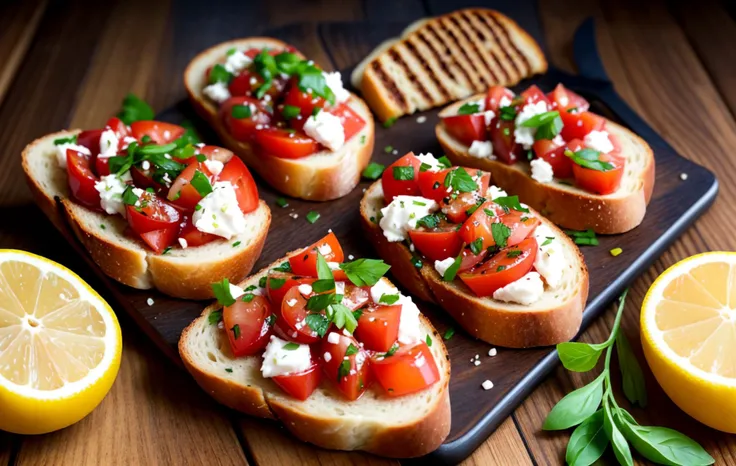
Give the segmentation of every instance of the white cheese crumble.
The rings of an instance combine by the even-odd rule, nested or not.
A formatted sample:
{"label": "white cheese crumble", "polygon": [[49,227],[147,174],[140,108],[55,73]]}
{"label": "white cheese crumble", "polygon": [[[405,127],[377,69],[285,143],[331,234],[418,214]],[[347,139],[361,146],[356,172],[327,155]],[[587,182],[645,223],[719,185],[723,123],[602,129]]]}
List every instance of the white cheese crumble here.
{"label": "white cheese crumble", "polygon": [[105,212],[110,215],[119,214],[125,216],[125,205],[122,198],[123,193],[128,185],[126,182],[133,179],[128,171],[124,175],[120,176],[113,174],[101,177],[100,180],[95,182],[95,188],[100,194],[100,205]]}
{"label": "white cheese crumble", "polygon": [[238,50],[228,56],[226,61],[224,67],[227,71],[234,74],[248,67],[252,63],[252,59],[246,55],[241,51]]}
{"label": "white cheese crumble", "polygon": [[[294,373],[302,372],[308,369],[311,365],[311,358],[309,345],[290,342],[281,339],[275,336],[271,336],[268,344],[263,354],[263,362],[261,368],[262,376],[267,378]],[[287,345],[291,346],[296,345],[296,348],[286,349]]]}
{"label": "white cheese crumble", "polygon": [[497,354],[497,349],[495,348],[491,348],[488,352],[488,356],[493,357],[495,357]]}
{"label": "white cheese crumble", "polygon": [[303,296],[307,296],[311,294],[312,292],[312,286],[308,284],[302,284],[298,286],[298,290]]}
{"label": "white cheese crumble", "polygon": [[437,272],[443,277],[447,270],[454,262],[456,258],[449,257],[443,260],[436,260],[434,263],[434,267]]}
{"label": "white cheese crumble", "polygon": [[332,358],[332,357],[331,353],[327,352],[326,351],[323,355],[323,358],[325,362],[330,362]]}
{"label": "white cheese crumble", "polygon": [[584,137],[584,143],[587,147],[605,154],[610,152],[615,148],[611,142],[607,131],[599,131],[593,130]]}
{"label": "white cheese crumble", "polygon": [[229,239],[233,236],[245,232],[246,228],[246,222],[245,217],[239,207],[235,190],[231,182],[219,181],[214,184],[213,191],[206,195],[198,204],[201,208],[195,211],[192,218],[194,226],[200,231],[209,233]]}
{"label": "white cheese crumble", "polygon": [[235,299],[236,299],[244,295],[245,293],[244,289],[238,286],[231,283],[229,285],[229,289],[231,296]]}
{"label": "white cheese crumble", "polygon": [[188,243],[186,239],[184,238],[178,238],[178,241],[182,249],[186,249],[188,247]]}
{"label": "white cheese crumble", "polygon": [[334,332],[330,332],[328,335],[327,339],[328,343],[333,344],[338,344],[340,341],[340,336],[338,333]]}
{"label": "white cheese crumble", "polygon": [[204,164],[209,171],[215,176],[219,175],[222,171],[225,165],[221,162],[216,160],[211,160],[207,159],[209,160],[205,160]]}
{"label": "white cheese crumble", "polygon": [[490,198],[492,200],[501,197],[507,197],[508,194],[505,191],[498,187],[494,185],[490,185],[486,193],[486,197]]}
{"label": "white cheese crumble", "polygon": [[492,121],[495,116],[494,112],[490,110],[487,110],[483,112],[484,122],[486,126],[490,126],[490,125]]}
{"label": "white cheese crumble", "polygon": [[512,102],[512,98],[511,100],[508,96],[504,95],[505,96],[502,96],[499,102],[499,108],[503,107],[507,107],[511,106]]}
{"label": "white cheese crumble", "polygon": [[468,150],[468,154],[474,157],[479,158],[489,158],[496,159],[493,156],[493,147],[491,141],[484,141],[474,140]]}
{"label": "white cheese crumble", "polygon": [[108,158],[117,155],[119,148],[119,141],[117,136],[115,132],[111,129],[107,129],[102,132],[100,139],[100,151],[99,158]]}
{"label": "white cheese crumble", "polygon": [[154,302],[153,298],[149,298],[151,297],[147,298],[147,302],[148,306],[153,306]]}
{"label": "white cheese crumble", "polygon": [[399,327],[398,340],[401,343],[408,344],[420,341],[422,338],[421,326],[419,316],[420,313],[418,308],[413,302],[411,298],[400,293],[399,290],[392,285],[387,280],[383,279],[377,282],[370,290],[371,297],[374,303],[379,303],[381,296],[385,295],[399,295],[399,300],[395,303],[401,305],[401,311]]}
{"label": "white cheese crumble", "polygon": [[531,170],[531,177],[535,180],[541,183],[549,183],[553,181],[554,177],[553,167],[546,160],[539,158],[533,159],[530,164]]}
{"label": "white cheese crumble", "polygon": [[544,285],[538,272],[529,272],[521,278],[495,291],[492,298],[500,301],[518,303],[524,305],[529,305],[539,300],[544,292]]}
{"label": "white cheese crumble", "polygon": [[327,85],[332,91],[336,98],[336,104],[342,103],[346,101],[350,98],[350,93],[344,88],[341,75],[339,72],[322,72]]}
{"label": "white cheese crumble", "polygon": [[230,92],[228,88],[225,83],[221,82],[216,83],[205,86],[202,92],[205,96],[218,103],[221,103],[230,98],[231,96]]}
{"label": "white cheese crumble", "polygon": [[688,179],[688,174],[686,173],[682,173],[680,174],[680,178],[683,182],[684,181]]}
{"label": "white cheese crumble", "polygon": [[437,172],[445,168],[430,152],[425,154],[420,154],[415,156],[419,159],[419,162],[430,166],[427,171]]}
{"label": "white cheese crumble", "polygon": [[417,196],[413,196],[399,195],[387,206],[381,209],[382,217],[379,224],[383,231],[384,236],[391,242],[404,241],[407,237],[408,231],[416,228],[416,222],[423,217],[437,210],[438,204],[433,200]]}
{"label": "white cheese crumble", "polygon": [[422,115],[422,116],[417,117],[416,121],[417,121],[418,124],[421,124],[427,121],[427,117]]}
{"label": "white cheese crumble", "polygon": [[61,168],[66,169],[67,167],[67,150],[70,149],[74,150],[86,155],[92,155],[89,149],[83,146],[75,144],[69,143],[64,143],[56,146],[57,152],[57,163]]}
{"label": "white cheese crumble", "polygon": [[306,134],[324,146],[333,151],[339,150],[345,144],[345,137],[344,130],[340,118],[326,111],[319,111],[316,116],[312,115],[306,120],[303,129]]}
{"label": "white cheese crumble", "polygon": [[[553,289],[558,287],[562,281],[562,277],[566,262],[562,249],[563,245],[559,239],[555,234],[548,226],[541,224],[535,229],[534,234],[535,239],[538,245],[538,250],[535,258],[534,267],[537,272],[542,276],[547,284]],[[547,238],[555,238],[550,240]]]}
{"label": "white cheese crumble", "polygon": [[544,113],[548,111],[547,105],[545,101],[541,100],[537,102],[525,105],[518,114],[515,121],[515,129],[514,134],[516,143],[521,144],[524,150],[530,150],[535,141],[534,137],[538,128],[523,127],[522,124],[534,116]]}
{"label": "white cheese crumble", "polygon": [[491,380],[485,380],[482,384],[482,388],[485,390],[490,390],[494,386]]}

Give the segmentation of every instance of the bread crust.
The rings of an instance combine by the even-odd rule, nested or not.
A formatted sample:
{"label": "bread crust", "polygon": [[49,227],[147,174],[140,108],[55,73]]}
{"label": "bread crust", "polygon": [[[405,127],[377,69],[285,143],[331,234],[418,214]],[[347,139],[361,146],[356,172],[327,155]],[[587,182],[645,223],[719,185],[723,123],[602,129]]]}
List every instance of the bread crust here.
{"label": "bread crust", "polygon": [[[403,458],[422,456],[438,448],[450,432],[451,416],[449,392],[450,363],[438,364],[439,369],[445,368],[441,378],[440,395],[433,400],[433,404],[425,416],[412,423],[399,425],[380,425],[375,422],[365,425],[340,417],[314,416],[300,409],[300,401],[283,396],[270,395],[263,387],[236,383],[221,376],[214,375],[198,365],[188,346],[188,341],[196,336],[197,328],[210,313],[222,307],[216,303],[206,307],[201,315],[184,330],[179,341],[179,351],[185,366],[201,387],[220,403],[249,415],[278,420],[299,439],[324,448],[340,450],[361,450],[388,457]],[[250,283],[254,283],[271,269],[277,266],[299,251],[295,251],[269,265],[240,284],[243,288]],[[441,345],[441,353],[449,360],[449,356],[440,336],[425,316],[420,315],[423,324],[432,331],[434,345]],[[247,356],[255,359],[261,356]]]}
{"label": "bread crust", "polygon": [[[440,120],[435,129],[437,138],[446,154],[453,164],[481,169],[491,172],[493,183],[510,193],[519,195],[521,200],[544,215],[554,223],[568,229],[577,230],[593,229],[597,234],[617,234],[629,231],[636,227],[642,222],[653,191],[655,176],[655,164],[654,155],[647,143],[638,136],[622,126],[607,119],[607,127],[619,137],[626,137],[636,146],[644,149],[647,162],[642,171],[638,174],[637,189],[625,195],[619,192],[604,196],[593,194],[556,183],[539,183],[528,174],[525,164],[521,163],[510,165],[497,161],[470,156],[467,152],[469,148],[454,138],[446,130]],[[479,94],[452,105],[440,112],[440,117],[454,113],[463,103],[481,98],[484,94]]]}
{"label": "bread crust", "polygon": [[[184,73],[184,83],[190,100],[195,110],[216,132],[225,146],[236,153],[268,183],[279,191],[290,196],[315,201],[323,201],[335,199],[345,196],[359,183],[362,170],[368,165],[372,155],[374,144],[374,122],[369,109],[363,100],[351,93],[351,97],[347,104],[367,122],[365,128],[354,136],[337,152],[325,151],[300,159],[285,159],[257,152],[253,144],[236,140],[230,134],[218,117],[218,108],[202,94],[206,69],[221,60],[227,50],[233,47],[243,48],[267,46],[283,50],[289,45],[276,39],[261,37],[255,37],[229,41],[214,46],[198,54],[189,64]],[[296,52],[302,58],[302,53]]]}
{"label": "bread crust", "polygon": [[[565,245],[566,249],[575,251],[575,267],[581,277],[569,299],[556,306],[540,310],[525,309],[519,305],[514,305],[478,298],[459,280],[445,282],[430,263],[422,259],[422,267],[418,269],[411,264],[412,254],[404,243],[387,241],[379,225],[365,217],[371,210],[369,204],[380,184],[380,180],[368,188],[361,202],[362,223],[369,239],[384,260],[391,264],[391,272],[401,284],[413,292],[418,289],[428,291],[429,302],[436,302],[456,320],[461,327],[474,337],[495,345],[512,348],[525,348],[551,345],[572,339],[579,329],[589,289],[589,276],[582,254],[569,237],[553,224],[535,212]],[[417,272],[407,273],[407,263]]]}
{"label": "bread crust", "polygon": [[[29,186],[38,205],[60,232],[72,241],[77,238],[103,272],[117,281],[137,289],[148,289],[155,288],[166,294],[183,299],[207,299],[212,297],[211,283],[225,278],[238,282],[249,273],[262,250],[271,220],[270,209],[262,199],[257,210],[265,213],[265,219],[258,229],[254,239],[242,247],[233,250],[230,241],[220,240],[226,253],[220,259],[193,263],[182,260],[182,256],[156,255],[139,240],[119,241],[108,232],[113,231],[123,234],[127,222],[119,216],[112,216],[91,210],[67,198],[66,174],[54,164],[45,168],[63,173],[63,186],[44,186],[42,181],[34,174],[36,169],[33,165],[34,157],[42,157],[45,150],[58,138],[67,137],[79,131],[60,131],[40,138],[26,146],[22,155],[22,164]],[[102,230],[99,224],[106,224],[106,229]],[[188,251],[196,252],[197,248],[192,247]]]}

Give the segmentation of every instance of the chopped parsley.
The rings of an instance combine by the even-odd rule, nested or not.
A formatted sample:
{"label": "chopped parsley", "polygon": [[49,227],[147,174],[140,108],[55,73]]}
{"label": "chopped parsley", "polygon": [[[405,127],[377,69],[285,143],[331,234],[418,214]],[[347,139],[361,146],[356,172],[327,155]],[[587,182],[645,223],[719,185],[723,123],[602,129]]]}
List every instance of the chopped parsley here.
{"label": "chopped parsley", "polygon": [[443,336],[444,341],[445,340],[449,340],[453,337],[455,333],[455,329],[451,327],[447,329]]}
{"label": "chopped parsley", "polygon": [[212,311],[208,316],[208,321],[210,325],[214,325],[219,323],[222,319],[222,310]]}
{"label": "chopped parsley", "polygon": [[575,152],[567,150],[563,154],[568,157],[576,164],[585,168],[597,171],[608,171],[614,169],[615,167],[612,163],[600,160],[600,152],[589,148],[585,148]]}
{"label": "chopped parsley", "polygon": [[212,291],[219,304],[223,306],[229,306],[235,303],[236,300],[233,297],[231,293],[229,280],[226,278],[220,282],[216,282],[211,284]]}
{"label": "chopped parsley", "polygon": [[379,303],[382,304],[392,305],[398,301],[400,297],[399,294],[382,294],[382,295],[379,300]]}
{"label": "chopped parsley", "polygon": [[241,105],[237,104],[232,106],[231,113],[231,117],[238,119],[250,118],[252,115],[252,110],[250,105]]}
{"label": "chopped parsley", "polygon": [[517,195],[512,196],[508,196],[498,197],[492,200],[493,202],[499,205],[508,213],[510,209],[521,212],[528,213],[529,209],[522,206]]}
{"label": "chopped parsley", "polygon": [[314,224],[320,218],[320,214],[318,212],[314,211],[310,211],[306,214],[305,218],[310,224]]}
{"label": "chopped parsley", "polygon": [[449,266],[443,275],[443,281],[453,281],[455,278],[462,262],[462,258],[463,254],[462,255],[462,251],[455,259],[452,265]]}
{"label": "chopped parsley", "polygon": [[491,231],[495,244],[500,248],[505,248],[507,244],[507,241],[511,234],[511,229],[503,223],[491,223]]}
{"label": "chopped parsley", "polygon": [[289,342],[283,346],[283,349],[290,351],[292,351],[297,349],[301,346],[298,344],[293,342]]}
{"label": "chopped parsley", "polygon": [[584,245],[597,246],[599,242],[594,231],[591,229],[587,229],[589,230],[583,231],[565,230],[565,233],[572,238],[575,244],[580,245]]}
{"label": "chopped parsley", "polygon": [[282,113],[283,117],[288,120],[297,117],[301,112],[301,108],[297,106],[289,105],[288,104],[283,106]]}
{"label": "chopped parsley", "polygon": [[414,166],[397,166],[393,168],[392,173],[395,180],[405,181],[414,179]]}
{"label": "chopped parsley", "polygon": [[282,208],[284,208],[288,206],[289,205],[287,201],[284,197],[278,197],[275,202],[276,205]]}
{"label": "chopped parsley", "polygon": [[389,128],[394,125],[397,120],[397,117],[392,117],[383,122],[383,127],[385,128]]}
{"label": "chopped parsley", "polygon": [[362,172],[362,176],[367,179],[374,180],[379,179],[385,170],[385,166],[381,164],[375,162],[371,162]]}
{"label": "chopped parsley", "polygon": [[480,112],[480,105],[477,103],[464,103],[458,110],[457,115],[467,115],[474,114]]}

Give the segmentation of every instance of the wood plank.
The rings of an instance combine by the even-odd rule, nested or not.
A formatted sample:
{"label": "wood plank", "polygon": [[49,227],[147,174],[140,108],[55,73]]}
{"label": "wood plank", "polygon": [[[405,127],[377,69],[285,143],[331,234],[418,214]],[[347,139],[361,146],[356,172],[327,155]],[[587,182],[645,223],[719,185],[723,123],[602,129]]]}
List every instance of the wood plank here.
{"label": "wood plank", "polygon": [[363,3],[359,0],[318,0],[307,2],[300,0],[283,0],[276,2],[265,2],[265,16],[269,29],[294,23],[314,21],[324,22],[360,20],[364,18]]}
{"label": "wood plank", "polygon": [[529,454],[512,417],[510,417],[498,427],[498,428],[471,456],[461,463],[461,466],[507,465],[531,465],[533,462]]}
{"label": "wood plank", "polygon": [[18,436],[5,432],[0,432],[0,465],[7,465],[12,466],[11,459],[14,453],[14,447],[19,444]]}
{"label": "wood plank", "polygon": [[[602,9],[594,2],[587,2],[582,11],[580,2],[541,2],[541,11],[554,63],[569,68],[572,64],[570,55],[572,34],[581,20],[592,13],[599,19],[599,48],[607,69],[617,89],[628,102],[682,153],[717,172],[722,179],[729,179],[736,174],[736,170],[726,157],[713,157],[713,154],[726,154],[736,141],[734,122],[682,32],[661,2],[604,4]],[[687,256],[701,251],[717,249],[733,249],[733,238],[724,231],[733,228],[734,222],[727,216],[735,196],[731,189],[722,189],[714,206],[639,279],[633,285],[625,311],[622,328],[631,343],[646,373],[650,405],[646,410],[636,409],[631,411],[640,422],[675,427],[700,441],[715,458],[717,464],[730,461],[734,454],[734,447],[726,435],[714,431],[692,421],[669,400],[659,387],[647,367],[641,352],[637,311],[650,284],[666,267]],[[516,415],[527,443],[539,464],[558,464],[564,460],[564,451],[570,432],[552,433],[541,432],[540,426],[551,407],[565,394],[591,380],[591,375],[571,374],[561,368],[517,409]],[[612,309],[582,336],[581,341],[603,341],[609,333],[614,314]],[[679,112],[688,112],[688,130],[673,117]],[[673,95],[684,97],[682,101],[674,102]],[[691,83],[698,83],[694,93]]]}
{"label": "wood plank", "polygon": [[41,0],[23,1],[18,0],[6,3],[0,6],[0,31],[4,31],[0,39],[0,63],[4,64],[0,70],[0,104],[2,103],[4,96],[28,49],[48,4],[47,0]]}

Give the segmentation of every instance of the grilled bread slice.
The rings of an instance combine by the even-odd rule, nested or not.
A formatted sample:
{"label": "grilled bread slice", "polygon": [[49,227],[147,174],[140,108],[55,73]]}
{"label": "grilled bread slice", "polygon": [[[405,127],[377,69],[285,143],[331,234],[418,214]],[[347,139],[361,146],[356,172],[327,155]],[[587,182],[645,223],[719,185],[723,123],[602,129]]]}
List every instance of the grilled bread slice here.
{"label": "grilled bread slice", "polygon": [[481,91],[493,85],[511,86],[525,78],[547,71],[547,62],[538,44],[510,18],[494,10],[474,8],[461,10],[438,17],[420,20],[407,28],[400,38],[385,41],[357,66],[351,76],[352,85],[358,89],[382,122],[405,115],[443,105]]}
{"label": "grilled bread slice", "polygon": [[[424,316],[420,316],[423,335],[431,335],[433,343],[430,348],[439,369],[440,380],[426,390],[410,395],[393,398],[388,397],[375,387],[369,388],[363,396],[355,401],[345,401],[329,383],[323,382],[307,400],[299,401],[283,393],[272,380],[262,377],[260,370],[262,360],[261,356],[233,357],[224,331],[208,322],[208,315],[222,307],[215,303],[205,309],[201,315],[185,329],[179,342],[179,351],[185,366],[202,388],[220,403],[249,415],[278,420],[298,438],[324,448],[343,450],[362,450],[383,456],[401,458],[421,456],[434,450],[444,441],[450,430],[450,406],[449,393],[450,365],[449,356],[440,336]],[[289,257],[287,256],[245,280],[240,286],[257,285],[260,278]]]}
{"label": "grilled bread slice", "polygon": [[525,348],[551,345],[570,340],[578,332],[582,319],[582,313],[588,296],[589,282],[588,272],[581,253],[569,237],[547,220],[536,214],[555,234],[556,240],[560,240],[567,265],[564,270],[560,285],[554,290],[546,290],[540,300],[530,305],[507,303],[490,298],[477,297],[458,279],[451,282],[444,281],[431,263],[423,259],[419,268],[414,265],[414,255],[403,242],[388,242],[376,220],[384,203],[381,181],[377,181],[367,189],[361,202],[361,221],[369,239],[383,259],[390,264],[392,275],[415,296],[427,301],[436,303],[446,311],[472,336],[495,345],[513,348]]}
{"label": "grilled bread slice", "polygon": [[[620,125],[608,120],[606,124],[606,130],[617,138],[622,147],[621,153],[626,157],[626,166],[620,188],[614,193],[607,195],[596,195],[570,185],[554,181],[550,183],[540,183],[532,178],[529,164],[522,162],[509,165],[497,160],[474,157],[468,154],[469,147],[456,139],[447,131],[441,121],[436,127],[436,135],[446,154],[453,164],[491,171],[494,184],[510,193],[518,195],[521,201],[539,211],[552,222],[567,229],[580,230],[592,229],[599,234],[616,234],[626,232],[641,224],[652,194],[655,176],[655,164],[654,155],[648,144],[637,135]],[[440,112],[440,117],[454,115],[463,104],[483,98],[483,94],[479,94],[447,107]]]}
{"label": "grilled bread slice", "polygon": [[[229,240],[217,240],[201,246],[184,249],[176,248],[164,255],[157,255],[139,240],[125,234],[127,223],[120,215],[109,215],[89,209],[71,200],[65,171],[57,164],[55,139],[64,138],[77,134],[79,130],[56,132],[42,137],[29,144],[22,153],[22,164],[28,184],[38,205],[59,231],[71,241],[79,240],[105,274],[126,285],[140,289],[156,288],[162,292],[175,297],[190,299],[204,299],[212,297],[211,282],[226,278],[237,281],[247,276],[261,252],[271,220],[270,210],[265,202],[261,200],[258,209],[246,215],[250,230]],[[239,241],[238,247],[232,246]]]}
{"label": "grilled bread slice", "polygon": [[[203,89],[206,85],[205,76],[208,68],[224,60],[229,49],[236,48],[243,50],[251,48],[285,50],[289,45],[279,40],[265,37],[254,37],[223,42],[198,54],[189,64],[184,73],[184,83],[191,102],[198,114],[204,118],[217,133],[225,146],[237,154],[268,183],[277,190],[287,195],[307,200],[320,201],[331,200],[345,196],[358,184],[362,170],[367,166],[372,155],[374,140],[374,122],[369,109],[363,100],[352,93],[348,104],[366,123],[365,127],[344,144],[340,150],[334,152],[325,150],[303,158],[295,159],[281,158],[262,153],[251,143],[236,140],[224,125],[218,115],[218,106],[203,95]],[[303,57],[298,51],[294,53]]]}

